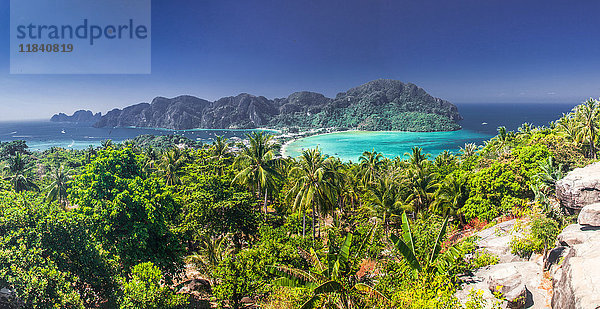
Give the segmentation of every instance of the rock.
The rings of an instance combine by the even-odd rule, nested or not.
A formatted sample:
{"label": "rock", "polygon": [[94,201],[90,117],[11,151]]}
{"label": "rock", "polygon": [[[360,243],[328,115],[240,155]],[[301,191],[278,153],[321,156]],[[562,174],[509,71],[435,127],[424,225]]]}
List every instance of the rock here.
{"label": "rock", "polygon": [[583,225],[587,225],[591,226],[600,227],[600,203],[594,203],[596,204],[585,205],[581,210],[578,216],[578,224]]}
{"label": "rock", "polygon": [[561,267],[557,270],[553,277],[553,285],[554,291],[552,301],[552,308],[569,309],[596,309],[600,304],[600,238],[596,237],[585,242],[573,246],[566,255]]}
{"label": "rock", "polygon": [[510,242],[516,233],[513,230],[516,223],[516,219],[512,219],[483,230],[475,234],[480,238],[477,242],[478,247],[483,249],[499,258],[499,263],[504,263],[518,261],[522,261],[523,259],[511,253]]}
{"label": "rock", "polygon": [[494,268],[494,272],[490,273],[488,279],[488,287],[492,293],[500,293],[508,302],[510,308],[523,308],[526,300],[527,292],[522,276],[514,265],[510,263],[496,265],[498,266]]}
{"label": "rock", "polygon": [[178,292],[181,293],[189,293],[187,294],[194,292],[207,293],[211,293],[211,285],[209,281],[204,279],[199,278],[195,278],[184,282],[181,286],[181,287]]}
{"label": "rock", "polygon": [[544,270],[549,270],[552,265],[556,265],[565,252],[567,248],[567,247],[563,246],[559,246],[555,248],[554,248],[547,253],[547,256],[545,261],[544,262]]}
{"label": "rock", "polygon": [[593,239],[600,239],[600,228],[596,227],[583,226],[578,224],[571,224],[564,229],[557,237],[557,242],[559,246],[566,246],[571,247],[575,245],[584,243],[589,241]]}
{"label": "rock", "polygon": [[[499,285],[504,285],[504,291],[500,290],[507,299],[512,299],[513,303],[504,302],[504,306],[514,308],[550,308],[551,295],[543,287],[544,278],[542,268],[535,262],[528,262],[515,262],[492,265],[475,270],[472,274],[468,274],[458,277],[462,281],[461,288],[456,293],[456,297],[464,303],[468,299],[468,295],[471,290],[479,290],[483,291],[482,297],[487,301],[487,308],[491,308],[492,304],[499,301],[492,293]],[[524,295],[523,299],[518,297]]]}
{"label": "rock", "polygon": [[570,172],[562,179],[556,182],[556,194],[562,207],[570,214],[576,214],[583,206],[600,202],[600,162],[581,168],[577,168]]}

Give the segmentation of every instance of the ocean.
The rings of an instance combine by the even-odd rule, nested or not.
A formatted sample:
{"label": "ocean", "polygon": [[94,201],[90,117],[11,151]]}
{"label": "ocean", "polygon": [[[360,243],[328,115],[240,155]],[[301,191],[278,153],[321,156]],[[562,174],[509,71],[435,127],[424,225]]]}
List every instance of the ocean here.
{"label": "ocean", "polygon": [[417,146],[422,148],[424,152],[435,156],[447,149],[455,154],[467,143],[474,143],[479,145],[497,134],[497,127],[504,126],[513,132],[525,122],[538,126],[547,125],[571,110],[576,104],[545,104],[541,103],[529,104],[495,103],[493,104],[456,104],[463,119],[459,123],[462,127],[460,131],[446,132],[368,132],[352,131],[312,136],[292,142],[285,148],[285,156],[298,157],[304,149],[319,147],[324,154],[356,162],[363,152],[375,150],[390,158],[401,156],[411,151],[412,147]]}
{"label": "ocean", "polygon": [[[345,132],[314,136],[296,141],[288,145],[285,154],[289,156],[298,156],[303,149],[318,147],[326,154],[339,157],[343,159],[356,161],[362,152],[374,149],[388,157],[394,157],[409,152],[413,146],[422,147],[425,152],[436,155],[445,150],[456,152],[467,143],[479,144],[495,135],[499,126],[506,126],[508,130],[516,130],[522,123],[527,122],[537,125],[546,125],[551,121],[558,119],[562,114],[570,111],[577,104],[457,104],[460,113],[464,119],[460,123],[462,130],[451,132],[429,132],[425,133],[403,132]],[[0,122],[0,141],[25,140],[32,150],[44,150],[55,146],[74,149],[81,149],[100,145],[101,141],[109,139],[119,143],[142,134],[162,135],[177,134],[185,136],[193,140],[209,143],[217,136],[223,136],[227,138],[238,137],[242,138],[252,130],[176,130],[141,128],[96,128],[86,125],[67,123],[56,123],[48,121],[15,121],[11,122]]]}
{"label": "ocean", "polygon": [[48,149],[55,146],[71,149],[83,149],[92,146],[99,146],[103,140],[109,139],[115,142],[120,142],[134,138],[139,135],[147,134],[158,135],[166,135],[175,134],[182,135],[192,140],[208,143],[212,141],[217,136],[223,136],[227,138],[237,137],[241,138],[253,130],[176,130],[141,128],[95,128],[88,125],[69,123],[59,123],[47,121],[23,121],[17,122],[14,121],[10,122],[0,122],[0,141],[4,142],[16,140],[25,140],[31,150],[36,150],[40,151]]}

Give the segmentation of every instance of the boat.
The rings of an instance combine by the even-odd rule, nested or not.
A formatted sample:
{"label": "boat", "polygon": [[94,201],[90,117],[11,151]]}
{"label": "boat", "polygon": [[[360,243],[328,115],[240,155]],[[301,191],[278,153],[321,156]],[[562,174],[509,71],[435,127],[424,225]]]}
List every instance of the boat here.
{"label": "boat", "polygon": [[65,134],[66,133],[64,129],[60,132],[63,134]]}
{"label": "boat", "polygon": [[482,125],[487,125],[489,123],[486,122],[482,122]]}

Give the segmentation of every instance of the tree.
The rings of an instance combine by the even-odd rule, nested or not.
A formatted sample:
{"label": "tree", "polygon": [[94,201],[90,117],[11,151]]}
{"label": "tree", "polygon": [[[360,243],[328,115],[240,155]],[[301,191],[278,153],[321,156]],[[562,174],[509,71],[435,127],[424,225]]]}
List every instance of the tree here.
{"label": "tree", "polygon": [[272,136],[263,134],[262,131],[247,135],[249,142],[249,146],[244,145],[235,162],[243,169],[235,176],[234,181],[247,185],[252,190],[260,195],[264,188],[264,201],[263,205],[265,214],[267,214],[267,201],[269,188],[273,187],[274,179],[280,176],[273,167],[276,160],[274,158],[275,148],[273,143],[271,143]]}
{"label": "tree", "polygon": [[166,185],[170,186],[180,184],[180,176],[182,173],[182,168],[187,160],[179,148],[175,147],[168,151],[163,154],[157,167],[160,174],[162,175]]}
{"label": "tree", "polygon": [[161,270],[150,262],[146,262],[133,266],[131,279],[123,285],[123,296],[121,300],[120,308],[127,309],[136,309],[140,308],[157,309],[180,308],[184,308],[188,303],[187,299],[188,295],[184,294],[176,294],[167,286],[161,285],[162,275]]}
{"label": "tree", "polygon": [[24,158],[18,151],[15,155],[8,158],[8,164],[4,168],[5,175],[8,175],[3,179],[10,181],[13,188],[16,192],[21,192],[27,190],[39,190],[39,188],[30,175],[31,167],[28,167],[26,162]]}
{"label": "tree", "polygon": [[598,129],[598,123],[600,114],[600,110],[598,101],[590,98],[581,105],[577,106],[575,110],[576,117],[580,121],[582,130],[582,135],[588,140],[590,149],[590,157],[596,160],[596,151],[595,147],[596,133]]}
{"label": "tree", "polygon": [[[336,204],[336,188],[334,183],[335,179],[334,171],[327,168],[326,160],[321,154],[318,148],[303,151],[301,158],[297,165],[290,172],[291,176],[295,174],[298,176],[295,180],[294,185],[288,193],[288,200],[293,199],[293,203],[295,211],[302,211],[303,215],[308,207],[312,207],[313,237],[316,237],[316,231],[315,224],[317,212],[324,213],[331,213]],[[303,237],[305,233],[303,223]]]}
{"label": "tree", "polygon": [[447,176],[438,188],[435,194],[435,200],[432,204],[431,210],[436,211],[442,215],[450,215],[461,218],[458,214],[459,210],[464,206],[469,196],[469,192],[467,186],[467,179],[463,176],[457,176],[452,174]]}
{"label": "tree", "polygon": [[88,216],[90,233],[118,263],[121,271],[127,272],[135,265],[141,262],[152,262],[166,272],[167,276],[173,276],[180,270],[183,260],[183,247],[170,228],[175,217],[179,211],[180,205],[176,203],[172,193],[164,188],[156,178],[146,178],[141,165],[131,148],[114,149],[110,147],[105,150],[101,150],[90,164],[86,165],[81,174],[74,177],[72,187],[69,191],[71,201],[79,206],[75,212]]}
{"label": "tree", "polygon": [[419,171],[424,169],[423,168],[427,161],[427,157],[428,155],[422,153],[422,149],[416,146],[412,148],[412,151],[409,155],[409,153],[405,153],[405,157],[407,154],[409,157],[409,166],[414,169]]}
{"label": "tree", "polygon": [[49,190],[46,196],[46,201],[51,202],[57,200],[64,210],[68,204],[67,194],[67,190],[69,185],[70,178],[69,173],[65,171],[63,166],[53,168],[52,173],[52,177],[53,181],[48,187]]}
{"label": "tree", "polygon": [[408,196],[405,200],[405,204],[410,205],[413,212],[417,213],[429,207],[430,203],[433,201],[438,185],[436,182],[437,178],[437,174],[435,173],[420,169],[415,170],[411,169],[407,173]]}
{"label": "tree", "polygon": [[461,154],[463,159],[467,159],[475,155],[479,149],[479,148],[476,144],[472,143],[466,143],[464,147],[460,149]]}
{"label": "tree", "polygon": [[219,264],[229,256],[232,252],[231,248],[228,245],[228,237],[224,236],[217,238],[213,238],[205,235],[200,241],[200,248],[196,253],[187,257],[186,260],[196,266],[197,269],[211,280],[211,285],[215,285],[214,274],[216,269]]}
{"label": "tree", "polygon": [[383,155],[374,150],[370,152],[366,150],[359,159],[359,169],[358,171],[359,177],[362,182],[364,186],[368,186],[372,182],[378,177],[380,172],[383,168],[384,161],[382,161]]}
{"label": "tree", "polygon": [[365,206],[372,215],[380,216],[382,219],[386,234],[388,234],[389,221],[391,216],[396,213],[397,210],[401,208],[402,202],[400,195],[398,183],[389,176],[379,178],[377,182],[373,183],[368,189],[366,195],[366,202]]}
{"label": "tree", "polygon": [[357,265],[360,261],[360,255],[370,241],[373,228],[364,239],[353,246],[353,233],[348,233],[337,249],[335,240],[331,240],[327,260],[327,265],[323,265],[312,250],[307,260],[311,263],[311,271],[279,265],[270,267],[272,273],[278,277],[272,281],[272,285],[290,287],[303,287],[311,290],[312,296],[302,305],[302,309],[314,308],[318,301],[323,298],[327,298],[332,305],[338,308],[358,308],[364,305],[363,298],[374,298],[386,303],[390,302],[384,295],[369,284],[365,277],[358,278],[355,274]]}

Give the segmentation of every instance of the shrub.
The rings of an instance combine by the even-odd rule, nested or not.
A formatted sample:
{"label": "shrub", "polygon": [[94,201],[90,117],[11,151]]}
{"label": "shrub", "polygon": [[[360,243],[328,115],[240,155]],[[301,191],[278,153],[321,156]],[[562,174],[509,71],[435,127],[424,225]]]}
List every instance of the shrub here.
{"label": "shrub", "polygon": [[123,285],[123,296],[121,302],[121,308],[154,308],[158,309],[167,308],[181,308],[188,304],[187,295],[182,295],[174,294],[168,286],[161,286],[160,282],[162,277],[161,270],[150,262],[134,265],[132,272],[132,279]]}

